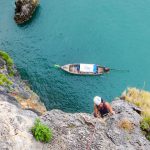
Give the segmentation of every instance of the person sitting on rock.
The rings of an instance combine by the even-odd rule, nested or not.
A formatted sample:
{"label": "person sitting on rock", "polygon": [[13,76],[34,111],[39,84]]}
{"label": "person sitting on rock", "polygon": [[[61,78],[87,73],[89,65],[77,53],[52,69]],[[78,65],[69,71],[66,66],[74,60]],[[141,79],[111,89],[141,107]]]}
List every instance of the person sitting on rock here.
{"label": "person sitting on rock", "polygon": [[108,102],[104,102],[104,101],[101,97],[97,96],[95,96],[94,99],[94,116],[97,117],[102,117],[102,118],[107,115],[110,114],[112,115],[115,114],[115,113],[112,108],[110,104]]}

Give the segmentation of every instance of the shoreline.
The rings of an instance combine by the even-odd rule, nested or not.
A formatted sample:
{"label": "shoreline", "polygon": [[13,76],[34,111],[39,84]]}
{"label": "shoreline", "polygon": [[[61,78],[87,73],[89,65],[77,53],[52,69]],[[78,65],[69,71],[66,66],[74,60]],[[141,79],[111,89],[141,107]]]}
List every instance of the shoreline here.
{"label": "shoreline", "polygon": [[[140,149],[149,150],[150,143],[142,132],[140,127],[140,123],[142,116],[140,115],[141,111],[138,107],[126,101],[119,98],[114,100],[111,104],[116,113],[115,115],[105,117],[104,119],[99,118],[95,118],[92,114],[84,113],[66,113],[60,110],[54,109],[50,111],[47,111],[43,103],[41,103],[39,98],[37,94],[33,92],[21,78],[18,73],[13,64],[10,69],[8,66],[8,58],[10,59],[12,58],[8,57],[2,61],[0,56],[0,72],[1,77],[0,94],[0,137],[1,141],[0,144],[0,148],[6,149],[27,150],[51,150],[66,150],[70,149],[75,150],[83,150],[87,149],[100,150],[124,150],[122,149],[131,150],[138,150]],[[36,118],[40,119],[42,123],[46,124],[48,127],[52,129],[53,135],[52,139],[49,143],[45,143],[37,142],[33,137],[31,130],[32,127]],[[10,75],[10,70],[13,69],[13,75]],[[8,55],[7,53],[3,52],[3,55]]]}

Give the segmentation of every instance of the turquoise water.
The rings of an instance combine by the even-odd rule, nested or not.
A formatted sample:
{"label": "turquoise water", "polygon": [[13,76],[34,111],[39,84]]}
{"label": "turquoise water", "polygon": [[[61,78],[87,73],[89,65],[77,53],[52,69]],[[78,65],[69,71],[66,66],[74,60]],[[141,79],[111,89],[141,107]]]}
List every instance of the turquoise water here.
{"label": "turquoise water", "polygon": [[[77,0],[73,1],[69,0],[41,0],[40,6],[36,12],[32,20],[26,24],[21,26],[16,25],[13,19],[14,11],[14,1],[10,0],[0,0],[0,49],[2,49],[9,53],[12,57],[23,78],[29,80],[33,90],[38,93],[48,109],[58,108],[68,112],[92,112],[93,108],[93,97],[98,94],[109,101],[113,100],[114,97],[119,96],[124,89],[129,86],[134,86],[142,88],[145,81],[145,89],[150,90],[150,85],[149,81],[150,75],[150,58],[149,60],[150,52],[150,0],[93,0]],[[58,69],[51,67],[54,64],[60,64],[60,65],[77,62],[88,63],[95,63],[119,69],[129,69],[131,72],[122,72],[112,71],[108,74],[101,76],[76,76],[68,74]]]}

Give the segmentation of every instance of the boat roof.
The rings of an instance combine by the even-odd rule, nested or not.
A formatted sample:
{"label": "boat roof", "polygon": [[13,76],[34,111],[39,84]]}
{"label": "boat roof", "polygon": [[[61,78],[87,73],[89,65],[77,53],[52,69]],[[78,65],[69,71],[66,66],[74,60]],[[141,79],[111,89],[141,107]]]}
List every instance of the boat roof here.
{"label": "boat roof", "polygon": [[97,69],[97,65],[95,64],[80,64],[80,71],[83,72],[96,72]]}

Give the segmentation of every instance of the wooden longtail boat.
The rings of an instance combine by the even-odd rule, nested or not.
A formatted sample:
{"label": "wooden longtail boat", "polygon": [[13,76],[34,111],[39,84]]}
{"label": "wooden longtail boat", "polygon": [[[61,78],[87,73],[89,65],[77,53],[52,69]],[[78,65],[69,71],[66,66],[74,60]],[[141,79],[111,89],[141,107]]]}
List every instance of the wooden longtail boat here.
{"label": "wooden longtail boat", "polygon": [[109,72],[110,70],[109,68],[100,66],[101,65],[91,64],[66,64],[68,65],[60,66],[61,69],[69,73],[79,75],[100,75],[104,73]]}

